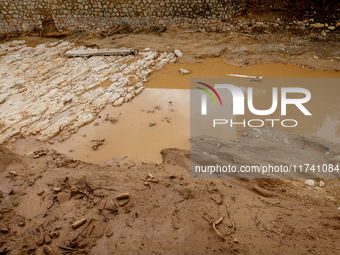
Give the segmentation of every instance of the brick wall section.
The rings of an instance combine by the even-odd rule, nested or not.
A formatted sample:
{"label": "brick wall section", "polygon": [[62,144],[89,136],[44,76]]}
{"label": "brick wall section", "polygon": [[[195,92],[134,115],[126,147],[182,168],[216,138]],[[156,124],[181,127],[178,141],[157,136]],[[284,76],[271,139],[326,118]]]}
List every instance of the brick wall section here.
{"label": "brick wall section", "polygon": [[85,30],[100,31],[115,25],[127,25],[133,28],[141,28],[164,24],[170,27],[180,27],[184,28],[195,27],[209,27],[213,29],[220,29],[223,24],[222,20],[241,13],[246,9],[247,0],[198,0],[194,1],[184,0],[130,0],[126,1],[120,0],[13,0],[0,0],[0,34],[16,32],[25,32],[35,30],[41,30],[50,31],[57,30],[61,31],[65,29],[73,31],[80,30]]}

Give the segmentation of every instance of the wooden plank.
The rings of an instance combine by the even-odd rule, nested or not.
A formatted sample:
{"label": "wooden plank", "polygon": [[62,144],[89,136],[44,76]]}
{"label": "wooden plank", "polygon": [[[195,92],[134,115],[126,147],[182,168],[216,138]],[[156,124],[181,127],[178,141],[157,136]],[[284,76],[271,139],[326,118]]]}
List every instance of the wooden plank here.
{"label": "wooden plank", "polygon": [[136,53],[137,52],[133,49],[88,49],[84,50],[71,50],[66,52],[65,55],[68,57],[82,57],[101,56],[122,55],[135,55]]}

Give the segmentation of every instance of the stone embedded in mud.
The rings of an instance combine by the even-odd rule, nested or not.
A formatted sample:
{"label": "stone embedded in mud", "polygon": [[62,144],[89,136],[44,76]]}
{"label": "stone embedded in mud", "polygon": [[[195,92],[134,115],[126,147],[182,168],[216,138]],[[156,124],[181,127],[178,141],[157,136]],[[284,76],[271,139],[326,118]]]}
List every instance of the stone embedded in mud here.
{"label": "stone embedded in mud", "polygon": [[179,71],[182,75],[190,74],[192,72],[190,70],[181,68]]}
{"label": "stone embedded in mud", "polygon": [[149,125],[149,127],[156,126],[158,124],[155,122],[150,122]]}
{"label": "stone embedded in mud", "polygon": [[174,53],[177,57],[182,57],[183,55],[182,51],[177,49],[176,50],[175,48]]}
{"label": "stone embedded in mud", "polygon": [[70,200],[71,196],[71,194],[69,193],[64,192],[60,192],[60,194],[59,192],[57,198],[60,204],[63,203],[64,203]]}
{"label": "stone embedded in mud", "polygon": [[327,34],[324,29],[321,33],[322,36],[326,37],[327,35]]}
{"label": "stone embedded in mud", "polygon": [[314,187],[315,185],[315,184],[314,180],[306,180],[305,183],[306,185]]}
{"label": "stone embedded in mud", "polygon": [[322,181],[320,181],[319,184],[320,187],[325,187],[327,185]]}
{"label": "stone embedded in mud", "polygon": [[117,200],[129,198],[129,193],[123,193],[119,195],[116,197]]}
{"label": "stone embedded in mud", "polygon": [[100,147],[104,144],[105,140],[105,138],[100,139],[95,140],[91,141],[95,143],[92,145],[92,150],[96,151]]}
{"label": "stone embedded in mud", "polygon": [[317,24],[313,23],[315,24],[310,24],[310,27],[315,28],[324,28],[325,26],[325,24]]}
{"label": "stone embedded in mud", "polygon": [[84,218],[80,220],[75,222],[75,223],[72,224],[72,227],[75,229],[79,227],[84,224],[87,220],[88,219]]}
{"label": "stone embedded in mud", "polygon": [[112,124],[116,123],[118,121],[118,117],[116,116],[111,116],[110,119],[109,119]]}

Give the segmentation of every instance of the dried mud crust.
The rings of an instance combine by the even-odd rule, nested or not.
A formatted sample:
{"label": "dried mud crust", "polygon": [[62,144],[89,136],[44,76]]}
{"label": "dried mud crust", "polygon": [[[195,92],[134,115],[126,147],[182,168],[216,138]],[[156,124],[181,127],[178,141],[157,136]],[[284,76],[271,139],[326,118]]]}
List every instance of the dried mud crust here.
{"label": "dried mud crust", "polygon": [[189,175],[189,152],[177,149],[166,149],[162,151],[163,163],[158,165],[144,162],[132,162],[127,159],[119,158],[104,166],[85,163],[56,152],[47,150],[43,148],[26,157],[17,156],[5,149],[1,149],[0,158],[8,162],[0,171],[0,254],[42,254],[42,250],[48,246],[59,254],[65,254],[70,251],[74,254],[210,254],[324,254],[326,249],[328,254],[338,254],[340,247],[338,240],[340,236],[339,220],[340,221],[338,186],[338,180],[333,179],[322,180],[327,184],[323,188],[305,186],[304,180],[264,179],[191,179]]}

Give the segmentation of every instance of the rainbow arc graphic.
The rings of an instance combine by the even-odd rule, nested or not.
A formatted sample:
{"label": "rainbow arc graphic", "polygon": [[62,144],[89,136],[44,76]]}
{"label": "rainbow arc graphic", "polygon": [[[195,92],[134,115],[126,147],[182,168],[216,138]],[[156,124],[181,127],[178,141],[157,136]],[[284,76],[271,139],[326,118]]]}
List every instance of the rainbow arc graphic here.
{"label": "rainbow arc graphic", "polygon": [[[201,82],[197,82],[197,83],[202,85],[206,87],[212,91],[217,97],[218,98],[221,105],[222,107],[222,102],[220,97],[216,90],[211,86],[207,84]],[[208,94],[213,100],[215,104],[216,106],[217,104],[217,103],[213,95],[209,90],[205,89],[206,88],[196,87],[201,90],[202,90]]]}

